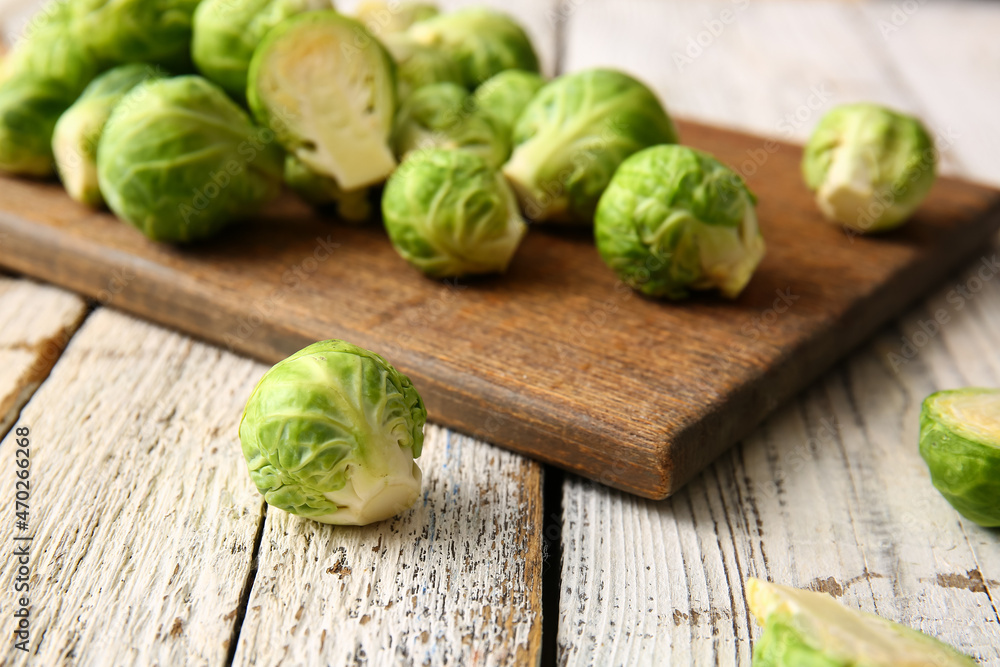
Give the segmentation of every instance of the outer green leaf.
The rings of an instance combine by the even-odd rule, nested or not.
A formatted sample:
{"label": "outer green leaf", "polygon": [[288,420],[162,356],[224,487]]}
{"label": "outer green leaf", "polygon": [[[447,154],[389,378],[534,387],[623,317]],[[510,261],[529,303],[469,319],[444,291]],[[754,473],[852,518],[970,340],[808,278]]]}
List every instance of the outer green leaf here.
{"label": "outer green leaf", "polygon": [[411,264],[431,277],[443,277],[505,272],[527,229],[517,210],[516,200],[501,175],[476,154],[460,150],[429,149],[412,153],[389,180],[383,196],[382,207],[386,229],[398,253]]}
{"label": "outer green leaf", "polygon": [[422,87],[438,83],[462,83],[462,75],[456,62],[441,50],[418,43],[404,33],[393,33],[380,38],[396,62],[397,68],[398,94],[400,102],[407,100],[412,93]]}
{"label": "outer green leaf", "polygon": [[595,236],[601,256],[626,284],[650,296],[678,299],[688,296],[691,289],[719,289],[726,297],[735,298],[743,290],[765,253],[765,245],[758,228],[753,197],[739,176],[707,154],[683,146],[668,145],[648,148],[624,160],[601,199],[596,215]]}
{"label": "outer green leaf", "polygon": [[1000,527],[1000,390],[968,388],[935,393],[924,401],[921,414],[920,452],[929,468],[934,485],[959,513],[978,524],[989,527]]}
{"label": "outer green leaf", "polygon": [[514,187],[527,217],[532,220],[591,224],[598,201],[618,167],[630,155],[650,146],[677,142],[677,133],[671,120],[654,94],[640,82],[625,74],[613,70],[593,69],[561,77],[546,85],[531,101],[519,117],[513,133],[514,152],[503,171]]}
{"label": "outer green leaf", "polygon": [[186,76],[139,84],[114,109],[98,146],[98,174],[100,188],[111,210],[155,240],[187,242],[212,236],[235,219],[255,211],[278,192],[282,176],[282,155],[269,130],[255,127],[242,109],[229,99],[221,89],[199,76]]}
{"label": "outer green leaf", "polygon": [[475,99],[479,107],[489,113],[501,123],[508,135],[512,134],[518,119],[529,103],[545,84],[545,80],[540,74],[519,70],[505,70],[486,81],[475,90]]}
{"label": "outer green leaf", "polygon": [[420,456],[427,411],[409,379],[376,354],[342,341],[331,340],[313,344],[274,366],[259,382],[247,404],[240,427],[240,439],[251,477],[269,504],[289,512],[330,524],[362,525],[389,518],[411,506],[420,494],[421,473],[413,459]]}

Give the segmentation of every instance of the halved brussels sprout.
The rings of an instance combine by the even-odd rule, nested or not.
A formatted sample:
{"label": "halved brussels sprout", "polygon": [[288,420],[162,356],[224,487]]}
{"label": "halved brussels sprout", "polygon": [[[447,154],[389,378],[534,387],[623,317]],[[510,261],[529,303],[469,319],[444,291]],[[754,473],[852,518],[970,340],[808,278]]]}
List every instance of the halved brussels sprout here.
{"label": "halved brussels sprout", "polygon": [[524,109],[545,84],[545,80],[540,74],[519,70],[506,70],[492,77],[477,88],[475,92],[475,99],[479,107],[489,113],[503,124],[508,134],[512,134],[517,121]]}
{"label": "halved brussels sprout", "polygon": [[425,86],[437,83],[462,83],[462,77],[457,64],[448,56],[440,50],[417,43],[405,34],[389,34],[382,39],[384,45],[395,60],[397,68],[397,86],[399,101],[404,101],[415,91]]}
{"label": "halved brussels sprout", "polygon": [[439,9],[435,4],[426,2],[416,2],[401,0],[362,0],[357,6],[354,13],[355,17],[373,34],[382,39],[391,35],[404,32],[415,23],[439,15]]}
{"label": "halved brussels sprout", "polygon": [[288,19],[269,32],[256,51],[251,64],[248,94],[250,106],[259,123],[273,129],[285,149],[315,172],[332,177],[346,190],[354,190],[382,182],[395,168],[397,163],[389,144],[396,107],[394,65],[391,57],[382,46],[360,23],[330,10],[304,13]]}
{"label": "halved brussels sprout", "polygon": [[827,594],[786,587],[750,578],[746,584],[747,604],[764,631],[754,648],[753,667],[974,667],[976,662],[953,648],[925,634],[872,614],[846,608]]}
{"label": "halved brussels sprout", "polygon": [[538,59],[530,40],[521,26],[509,16],[491,9],[475,7],[462,9],[443,14],[415,24],[408,30],[408,35],[418,42],[441,50],[457,63],[462,75],[462,83],[471,90],[499,72],[510,68],[539,72]]}
{"label": "halved brussels sprout", "polygon": [[936,154],[932,139],[919,120],[872,104],[853,104],[835,108],[822,118],[805,148],[802,167],[806,183],[816,194],[816,202],[825,217],[857,232],[881,232],[898,227],[906,221],[929,192],[935,180]]}
{"label": "halved brussels sprout", "polygon": [[213,236],[237,217],[254,212],[279,192],[283,169],[281,152],[270,130],[255,127],[243,110],[227,97],[223,90],[203,78],[191,75],[140,84],[120,101],[108,121],[98,147],[98,174],[100,189],[112,211],[154,240],[185,242]]}
{"label": "halved brussels sprout", "polygon": [[369,188],[345,192],[332,178],[318,174],[310,169],[293,156],[288,155],[285,162],[285,183],[305,201],[313,206],[323,206],[334,205],[340,218],[347,222],[361,223],[372,218],[372,207]]}
{"label": "halved brussels sprout", "polygon": [[753,196],[738,175],[707,154],[683,146],[669,145],[649,148],[631,156],[622,163],[600,201],[596,218],[595,232],[598,250],[604,260],[626,284],[647,295],[679,299],[688,296],[690,290],[718,289],[725,297],[734,298],[743,290],[765,254],[765,244],[758,228]]}
{"label": "halved brussels sprout", "polygon": [[137,62],[163,65],[172,72],[189,71],[191,67],[191,46],[193,15],[200,0],[66,0],[71,22],[78,39],[82,40],[106,66]]}
{"label": "halved brussels sprout", "polygon": [[975,523],[988,527],[1000,527],[1000,389],[966,388],[935,393],[926,399],[922,406],[919,450],[929,468],[933,484],[958,512]]}
{"label": "halved brussels sprout", "polygon": [[431,277],[439,278],[477,274],[499,273],[506,270],[527,229],[519,213],[513,194],[501,175],[480,156],[461,150],[431,149],[412,153],[389,180],[383,196],[382,209],[386,229],[398,253],[412,265]]}
{"label": "halved brussels sprout", "polygon": [[270,506],[320,522],[341,525],[365,525],[395,516],[412,506],[420,494],[421,472],[414,459],[420,457],[427,414],[422,401],[410,380],[377,354],[342,341],[330,340],[311,345],[272,367],[257,384],[245,408],[238,433],[251,478]]}
{"label": "halved brussels sprout", "polygon": [[461,149],[475,153],[483,158],[491,167],[499,169],[510,153],[510,145],[501,125],[490,115],[478,109],[474,99],[463,86],[451,83],[441,83],[423,87],[412,94],[402,106],[398,114],[394,140],[397,155],[402,159],[413,152],[430,148]]}
{"label": "halved brussels sprout", "polygon": [[234,99],[242,100],[246,97],[249,66],[255,49],[268,31],[290,16],[312,10],[331,9],[333,4],[332,0],[203,0],[194,15],[192,53],[194,63],[202,74],[225,89]]}
{"label": "halved brussels sprout", "polygon": [[531,220],[591,224],[598,201],[621,162],[635,152],[654,145],[676,143],[677,133],[673,123],[655,95],[642,83],[621,72],[602,69],[592,69],[561,77],[549,83],[536,94],[520,115],[513,132],[514,151],[503,171],[515,189],[527,218]]}
{"label": "halved brussels sprout", "polygon": [[97,178],[97,147],[105,125],[114,108],[127,93],[142,82],[163,77],[163,72],[149,65],[135,63],[120,66],[106,72],[91,83],[76,102],[59,118],[54,130],[52,148],[60,178],[70,197],[85,204],[96,207],[104,204]]}

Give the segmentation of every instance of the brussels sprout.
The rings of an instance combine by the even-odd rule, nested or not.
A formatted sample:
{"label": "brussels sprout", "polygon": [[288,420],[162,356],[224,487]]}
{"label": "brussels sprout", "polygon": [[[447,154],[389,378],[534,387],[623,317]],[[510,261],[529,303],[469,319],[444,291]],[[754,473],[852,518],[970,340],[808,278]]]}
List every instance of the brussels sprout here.
{"label": "brussels sprout", "polygon": [[260,123],[274,129],[279,140],[289,152],[317,173],[334,178],[345,190],[355,190],[382,182],[395,168],[397,163],[389,145],[396,105],[394,67],[391,57],[360,23],[331,11],[318,11],[298,15],[285,21],[268,33],[255,53],[251,64],[248,97],[251,108]]}
{"label": "brussels sprout", "polygon": [[419,44],[404,34],[392,34],[383,38],[383,43],[394,59],[397,67],[397,88],[399,100],[404,101],[415,91],[422,87],[433,84],[447,82],[461,84],[462,78],[457,64],[440,50]]}
{"label": "brussels sprout", "polygon": [[137,85],[147,80],[162,78],[162,73],[151,66],[140,64],[121,65],[105,73],[92,82],[77,101],[60,118],[55,126],[52,148],[60,178],[71,198],[92,206],[100,206],[103,202],[97,179],[97,146],[105,125],[113,109],[124,96]]}
{"label": "brussels sprout", "polygon": [[396,0],[362,0],[355,9],[355,17],[373,34],[381,39],[391,35],[404,32],[415,23],[431,18],[439,14],[439,9],[435,4],[423,2],[411,2]]}
{"label": "brussels sprout", "polygon": [[479,110],[473,98],[464,87],[452,83],[442,83],[424,87],[414,92],[401,108],[397,118],[396,130],[394,135],[396,152],[401,159],[413,151],[430,148],[463,149],[478,154],[493,168],[499,169],[510,153],[510,145],[501,125],[489,114]]}
{"label": "brussels sprout", "polygon": [[750,578],[746,584],[747,602],[750,610],[765,631],[754,647],[753,667],[947,667],[974,667],[976,662],[935,638],[872,614],[846,608],[827,594],[801,590],[773,584]]}
{"label": "brussels sprout", "polygon": [[430,149],[411,154],[389,180],[382,201],[383,218],[390,238],[398,253],[411,264],[429,276],[436,278],[504,272],[528,228],[519,214],[514,196],[500,173],[491,168],[483,158],[473,153],[459,150]]}
{"label": "brussels sprout", "polygon": [[332,0],[203,0],[194,14],[192,56],[195,64],[202,74],[225,89],[234,99],[243,100],[246,96],[249,65],[255,49],[268,31],[290,16],[308,11],[333,8]]}
{"label": "brussels sprout", "polygon": [[47,176],[53,173],[52,132],[58,119],[99,71],[99,64],[96,58],[72,29],[65,6],[59,2],[50,9],[45,21],[40,23],[27,39],[21,42],[3,63],[3,80],[0,84],[0,169],[11,173],[34,176]]}
{"label": "brussels sprout", "polygon": [[502,123],[506,130],[507,134],[511,134],[518,119],[528,104],[545,84],[544,78],[537,73],[520,70],[506,70],[492,77],[477,88],[475,92],[475,99],[479,107],[485,110]]}
{"label": "brussels sprout", "polygon": [[689,290],[717,289],[726,297],[735,298],[745,287],[765,254],[765,244],[759,231],[754,207],[755,199],[739,176],[707,154],[682,146],[670,145],[652,147],[631,156],[622,163],[600,201],[596,217],[595,233],[599,252],[604,260],[626,284],[647,295],[679,299],[689,295]]}
{"label": "brussels sprout", "polygon": [[561,77],[543,87],[523,111],[515,126],[513,136],[514,152],[503,171],[515,189],[527,217],[532,220],[591,224],[598,201],[619,165],[631,154],[654,145],[676,143],[677,133],[673,123],[654,94],[643,84],[627,75],[613,70],[593,69]]}
{"label": "brussels sprout", "polygon": [[200,0],[66,0],[71,22],[78,39],[82,40],[106,66],[136,62],[160,64],[173,71],[188,71],[191,66],[191,46],[193,15]]}
{"label": "brussels sprout", "polygon": [[352,191],[344,191],[332,178],[317,174],[293,156],[288,155],[285,162],[285,181],[303,200],[314,206],[335,205],[339,217],[348,222],[363,222],[372,218],[372,206],[370,200],[370,189],[366,188]]}
{"label": "brussels sprout", "polygon": [[967,388],[935,393],[924,401],[921,414],[920,453],[929,468],[933,484],[960,514],[978,524],[988,527],[1000,527],[1000,390]]}
{"label": "brussels sprout", "polygon": [[903,224],[929,192],[935,180],[936,156],[932,139],[919,120],[872,104],[853,104],[835,108],[822,118],[805,148],[802,169],[808,187],[815,192],[817,204],[826,218],[857,232],[878,232],[895,228]]}
{"label": "brussels sprout", "polygon": [[487,8],[465,8],[416,23],[408,31],[409,36],[418,42],[441,50],[452,58],[459,66],[463,84],[471,90],[497,73],[511,68],[539,72],[538,59],[530,40],[521,26],[505,14]]}
{"label": "brussels sprout", "polygon": [[427,410],[408,377],[396,371],[382,356],[342,341],[332,340],[313,344],[272,367],[257,384],[245,409],[238,433],[252,480],[271,506],[321,522],[340,525],[364,525],[393,517],[413,505],[420,493],[421,472],[414,460],[420,456]]}
{"label": "brussels sprout", "polygon": [[193,75],[142,83],[124,97],[112,112],[98,146],[98,177],[100,189],[112,211],[154,240],[185,242],[213,236],[236,217],[253,212],[279,192],[283,166],[281,153],[268,130],[255,127],[245,113],[220,88],[200,77]]}

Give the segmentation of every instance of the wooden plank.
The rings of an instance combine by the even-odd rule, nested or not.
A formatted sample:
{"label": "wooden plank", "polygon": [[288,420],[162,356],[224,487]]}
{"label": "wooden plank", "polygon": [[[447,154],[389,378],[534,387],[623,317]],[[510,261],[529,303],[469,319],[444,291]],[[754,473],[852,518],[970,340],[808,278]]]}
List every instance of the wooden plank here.
{"label": "wooden plank", "polygon": [[[10,237],[0,249],[0,264],[94,296],[119,271],[132,277],[114,298],[116,306],[270,362],[321,338],[343,338],[386,353],[414,380],[436,422],[643,495],[662,498],[675,491],[779,404],[940,279],[1000,225],[997,191],[941,179],[913,222],[901,231],[870,240],[852,239],[822,220],[799,175],[800,148],[689,123],[681,126],[687,141],[737,165],[760,152],[767,156],[746,176],[760,199],[758,211],[770,252],[743,296],[730,303],[709,296],[671,305],[633,296],[602,263],[589,235],[530,233],[504,278],[440,283],[419,278],[394,252],[379,226],[330,225],[288,199],[219,240],[184,249],[154,244],[107,214],[94,214],[68,201],[54,185],[0,180],[6,211],[0,214],[0,230]],[[789,309],[763,336],[745,333],[758,319]]]}
{"label": "wooden plank", "polygon": [[[989,665],[1000,662],[1000,630],[996,610],[1000,551],[996,534],[963,521],[934,490],[915,446],[920,401],[933,390],[970,384],[1000,385],[1000,357],[993,335],[1000,323],[1000,275],[976,284],[982,258],[992,262],[996,249],[990,249],[893,329],[882,333],[846,364],[773,417],[670,500],[653,504],[573,478],[565,484],[563,499],[563,572],[559,633],[560,665],[641,663],[647,655],[664,664],[748,664],[757,626],[748,618],[742,586],[749,575],[829,592],[843,601],[937,635]],[[684,73],[668,67],[673,49],[736,3],[590,2],[581,4],[568,23],[567,66],[572,69],[599,64],[626,67],[649,77],[674,108],[776,136],[805,138],[822,109],[803,114],[801,124],[775,124],[802,105],[811,86],[836,92],[823,107],[856,99],[873,99],[922,114],[932,127],[948,128],[965,104],[934,104],[912,92],[909,82],[921,80],[920,59],[901,77],[858,7],[844,3],[752,3]],[[978,144],[972,132],[959,136],[945,166],[960,170]],[[950,86],[973,91],[992,85],[952,66]],[[934,52],[951,49],[963,31],[936,32]],[[920,343],[918,355],[893,367],[891,354],[902,355],[903,339]],[[942,308],[950,320],[926,341],[924,329]],[[985,158],[997,129],[980,122]],[[963,18],[968,25],[984,18],[972,12]],[[956,52],[977,48],[972,40]]]}
{"label": "wooden plank", "polygon": [[[13,511],[0,526],[0,540],[11,546],[14,535],[32,535],[30,573],[31,652],[25,653],[13,647],[14,616],[5,612],[0,619],[0,663],[7,665],[108,664],[225,664],[240,607],[242,589],[250,572],[255,539],[264,515],[262,499],[250,481],[235,436],[244,401],[264,370],[260,365],[103,308],[90,317],[47,380],[25,408],[15,427],[30,427],[30,530],[15,530]],[[15,498],[15,428],[0,447],[8,465],[0,479],[2,498]],[[0,578],[12,583],[19,563],[12,556],[0,563]],[[12,596],[4,610],[12,612]]]}
{"label": "wooden plank", "polygon": [[86,314],[86,305],[83,299],[57,288],[43,286],[28,280],[0,276],[0,368],[4,369],[0,377],[0,438],[4,435],[17,417],[20,410],[48,374]]}
{"label": "wooden plank", "polygon": [[419,462],[426,478],[423,498],[411,512],[388,522],[362,528],[334,527],[296,518],[273,508],[269,510],[256,575],[234,665],[308,664],[439,665],[537,665],[541,646],[541,469],[536,464],[435,427],[428,427],[425,451]]}

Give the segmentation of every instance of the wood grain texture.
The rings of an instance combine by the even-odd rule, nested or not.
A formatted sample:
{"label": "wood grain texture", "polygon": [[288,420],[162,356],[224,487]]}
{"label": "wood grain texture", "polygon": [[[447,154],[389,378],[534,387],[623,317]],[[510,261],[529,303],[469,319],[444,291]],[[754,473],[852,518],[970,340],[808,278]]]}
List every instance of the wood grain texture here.
{"label": "wood grain texture", "polygon": [[901,231],[871,239],[853,239],[822,221],[799,175],[799,148],[686,122],[681,126],[684,140],[736,166],[762,153],[761,165],[745,172],[760,201],[758,212],[770,252],[746,291],[732,303],[708,295],[673,305],[634,296],[600,261],[590,235],[536,231],[528,236],[505,277],[441,283],[421,278],[395,254],[379,225],[350,227],[319,219],[289,198],[217,241],[185,249],[153,244],[114,218],[77,207],[52,186],[9,180],[0,181],[6,210],[0,213],[0,230],[10,237],[0,249],[0,264],[95,296],[118,274],[125,277],[114,296],[115,306],[268,361],[275,361],[316,340],[339,337],[383,353],[415,380],[434,421],[645,496],[661,498],[672,493],[780,404],[946,274],[1000,225],[998,192],[952,180],[940,180],[913,222]]}
{"label": "wood grain texture", "polygon": [[20,410],[48,374],[86,314],[86,305],[83,299],[57,288],[40,285],[28,280],[0,276],[0,392],[0,437],[6,434],[9,427],[17,417]]}
{"label": "wood grain texture", "polygon": [[341,665],[534,665],[539,661],[541,645],[541,467],[517,456],[430,426],[424,452],[419,462],[425,476],[423,497],[411,512],[387,522],[357,529],[323,525],[269,509],[256,575],[234,665],[318,664]]}
{"label": "wood grain texture", "polygon": [[[651,503],[574,478],[564,485],[560,660],[563,665],[616,664],[750,665],[752,642],[760,630],[748,617],[742,584],[749,575],[828,592],[844,602],[924,630],[967,651],[985,665],[1000,665],[998,534],[963,521],[934,490],[917,452],[917,417],[922,399],[934,390],[967,385],[1000,386],[1000,362],[995,333],[1000,322],[1000,270],[991,268],[1000,248],[989,247],[920,306],[772,418],[669,501]],[[568,68],[597,64],[628,67],[650,76],[673,107],[759,132],[805,138],[822,109],[807,115],[800,126],[775,124],[804,103],[812,85],[836,92],[826,106],[859,99],[873,99],[921,114],[931,127],[942,128],[968,120],[965,108],[993,83],[982,64],[939,70],[964,96],[916,95],[929,54],[981,53],[988,43],[965,39],[966,30],[939,31],[906,70],[898,71],[862,4],[753,2],[684,73],[668,69],[672,51],[734,4],[630,1],[581,4],[568,25]],[[954,172],[991,158],[1000,128],[979,122],[946,153],[946,168]],[[996,8],[962,3],[966,27],[987,19]],[[921,4],[921,11],[947,12],[947,6]],[[965,175],[988,181],[990,174],[975,170]],[[957,12],[948,16],[955,27],[961,22]],[[663,29],[672,38],[653,40]],[[921,49],[914,38],[907,48]]]}
{"label": "wood grain texture", "polygon": [[[240,605],[240,594],[251,568],[255,535],[263,518],[263,501],[249,479],[236,439],[237,423],[246,397],[263,371],[263,366],[103,308],[88,318],[47,381],[26,406],[16,426],[31,427],[30,509],[32,634],[29,654],[13,649],[14,618],[7,612],[0,619],[0,664],[69,665],[225,664]],[[16,486],[12,462],[0,477],[2,497],[13,499]],[[0,540],[10,546],[15,532],[12,506],[10,517],[0,525]],[[5,558],[0,565],[0,579],[12,583],[18,560]],[[0,446],[5,461],[14,461],[14,430]]]}

